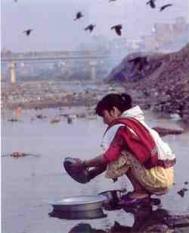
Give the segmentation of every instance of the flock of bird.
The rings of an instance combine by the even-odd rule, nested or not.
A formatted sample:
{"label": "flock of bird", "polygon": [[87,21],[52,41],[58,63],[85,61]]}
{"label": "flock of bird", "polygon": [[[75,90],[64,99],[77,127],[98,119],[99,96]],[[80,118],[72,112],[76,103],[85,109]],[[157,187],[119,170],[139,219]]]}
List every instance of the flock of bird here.
{"label": "flock of bird", "polygon": [[[122,24],[116,24],[118,25],[113,25],[111,28],[111,30],[114,30],[117,35],[120,36],[122,35],[122,31],[123,27]],[[150,1],[146,2],[146,5],[148,5],[153,9],[157,7],[156,5],[156,1],[158,0],[148,0]],[[85,31],[89,31],[91,33],[94,29],[97,26],[94,24],[90,24],[84,28]],[[78,11],[75,16],[74,21],[81,19],[83,17],[84,17],[83,13],[80,11]],[[159,8],[159,11],[163,11],[167,8],[172,6],[174,4],[169,4],[171,3],[163,5]],[[33,30],[34,29],[26,29],[28,30],[24,30],[23,33],[25,33],[26,36],[29,36]],[[117,0],[115,0],[109,0],[109,2],[113,2]],[[17,0],[15,0],[13,1],[17,2]]]}
{"label": "flock of bird", "polygon": [[[155,4],[156,0],[149,0],[146,4],[150,6],[152,8],[156,8],[156,2]],[[158,9],[161,11],[162,11],[169,7],[173,5],[174,4],[166,4],[162,6]]]}
{"label": "flock of bird", "polygon": [[[113,26],[112,25],[111,30],[115,30],[116,34],[119,36],[121,36],[122,32],[122,24],[118,24]],[[90,32],[94,31],[92,30],[97,26],[94,24],[89,24],[88,26],[83,29]],[[156,8],[156,0],[149,0],[146,4],[150,6],[152,8]],[[83,14],[80,10],[79,12],[77,12],[75,17],[74,19],[75,21],[80,19],[85,16]],[[169,7],[173,5],[174,4],[166,4],[160,7],[160,11],[162,11]],[[109,2],[115,1],[117,0],[109,0]]]}

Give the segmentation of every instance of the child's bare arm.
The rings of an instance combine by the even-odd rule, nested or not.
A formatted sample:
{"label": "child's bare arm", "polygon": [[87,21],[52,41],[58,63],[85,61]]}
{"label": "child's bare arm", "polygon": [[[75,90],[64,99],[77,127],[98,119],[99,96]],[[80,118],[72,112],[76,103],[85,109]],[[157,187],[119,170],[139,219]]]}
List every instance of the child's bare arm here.
{"label": "child's bare arm", "polygon": [[85,160],[83,161],[83,165],[86,167],[96,167],[103,166],[107,164],[107,162],[103,154],[98,156],[97,156],[94,158],[89,160]]}

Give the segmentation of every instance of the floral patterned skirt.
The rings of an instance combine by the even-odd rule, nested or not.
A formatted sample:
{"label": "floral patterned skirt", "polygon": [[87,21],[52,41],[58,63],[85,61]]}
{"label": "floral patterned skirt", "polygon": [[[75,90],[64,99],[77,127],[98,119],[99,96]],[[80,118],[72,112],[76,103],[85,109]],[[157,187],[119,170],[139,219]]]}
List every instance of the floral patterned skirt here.
{"label": "floral patterned skirt", "polygon": [[141,185],[143,187],[148,191],[151,193],[160,195],[166,193],[168,190],[172,185],[174,181],[174,171],[173,167],[168,168],[164,168],[159,166],[151,168],[152,169],[147,169],[142,165],[140,163],[131,153],[127,151],[123,151],[120,156],[119,159],[108,164],[105,176],[107,178],[115,179],[125,174],[127,174],[127,172],[130,168],[130,171],[135,178]]}

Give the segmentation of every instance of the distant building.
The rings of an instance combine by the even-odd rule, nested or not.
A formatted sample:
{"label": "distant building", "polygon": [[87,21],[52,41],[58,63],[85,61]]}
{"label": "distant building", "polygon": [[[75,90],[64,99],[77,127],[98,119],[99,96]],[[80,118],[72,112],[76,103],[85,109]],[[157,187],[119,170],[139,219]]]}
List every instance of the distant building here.
{"label": "distant building", "polygon": [[150,35],[142,37],[142,42],[144,50],[149,51],[164,51],[169,52],[177,50],[184,46],[188,41],[189,35],[189,25],[186,21],[184,17],[180,17],[176,18],[175,22],[171,24],[167,23],[158,23],[154,24],[154,26]]}

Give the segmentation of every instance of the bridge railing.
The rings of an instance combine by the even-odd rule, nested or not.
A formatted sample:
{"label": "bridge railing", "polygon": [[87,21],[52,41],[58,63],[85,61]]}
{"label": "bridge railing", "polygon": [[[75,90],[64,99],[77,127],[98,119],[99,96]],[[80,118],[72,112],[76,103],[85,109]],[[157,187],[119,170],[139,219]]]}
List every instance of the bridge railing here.
{"label": "bridge railing", "polygon": [[94,59],[105,58],[109,56],[109,52],[89,51],[65,51],[61,52],[35,52],[21,53],[17,53],[1,54],[1,61],[4,62],[14,61],[34,60],[54,60],[63,59],[67,60],[72,59]]}

